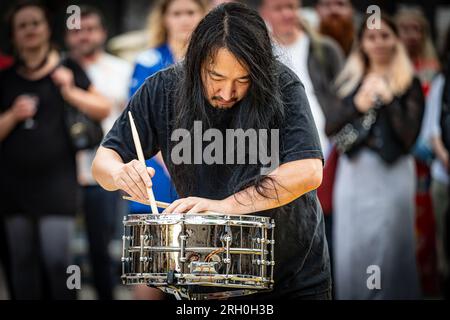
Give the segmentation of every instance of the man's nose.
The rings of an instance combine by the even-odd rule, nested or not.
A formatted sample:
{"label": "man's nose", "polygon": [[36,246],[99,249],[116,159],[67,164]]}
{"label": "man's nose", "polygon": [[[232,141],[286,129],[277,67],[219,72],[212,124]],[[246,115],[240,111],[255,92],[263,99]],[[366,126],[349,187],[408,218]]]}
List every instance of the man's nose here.
{"label": "man's nose", "polygon": [[221,90],[221,94],[220,94],[223,99],[227,101],[231,100],[234,96],[234,86],[232,83],[228,83],[223,86]]}
{"label": "man's nose", "polygon": [[294,10],[290,8],[283,8],[281,12],[282,16],[286,19],[287,18],[291,18],[296,15],[296,14],[295,10]]}
{"label": "man's nose", "polygon": [[339,5],[337,4],[333,4],[329,6],[331,7],[329,8],[331,13],[335,15],[340,15],[341,11],[341,9]]}

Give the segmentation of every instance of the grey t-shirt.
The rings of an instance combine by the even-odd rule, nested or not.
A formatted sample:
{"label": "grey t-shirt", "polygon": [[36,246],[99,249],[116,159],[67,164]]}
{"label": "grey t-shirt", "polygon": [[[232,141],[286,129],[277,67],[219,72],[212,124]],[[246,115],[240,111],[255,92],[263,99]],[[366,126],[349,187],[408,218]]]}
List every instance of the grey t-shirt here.
{"label": "grey t-shirt", "polygon": [[[323,214],[314,190],[279,208],[263,211],[256,214],[272,217],[275,221],[275,286],[273,292],[264,296],[278,298],[295,292],[295,296],[321,293],[330,288],[331,282],[329,255],[325,237]],[[134,118],[146,159],[151,157],[161,150],[165,163],[171,162],[171,135],[174,129],[176,86],[180,84],[179,77],[181,65],[177,65],[161,71],[150,77],[146,81],[131,99],[126,109],[117,120],[110,132],[106,135],[102,145],[116,151],[126,163],[136,158],[135,150],[127,113],[131,111]],[[323,159],[319,138],[305,93],[304,88],[297,76],[287,67],[280,64],[278,75],[278,80],[285,109],[283,120],[279,128],[279,164],[302,159]],[[198,164],[196,168],[196,176],[194,196],[216,199],[222,199],[233,194],[234,188],[239,181],[260,175],[260,169],[257,165]],[[238,103],[226,112],[216,112],[212,106],[209,111],[215,120],[214,127],[224,131],[232,123],[235,117],[246,117],[244,106]],[[170,174],[172,165],[168,165]]]}

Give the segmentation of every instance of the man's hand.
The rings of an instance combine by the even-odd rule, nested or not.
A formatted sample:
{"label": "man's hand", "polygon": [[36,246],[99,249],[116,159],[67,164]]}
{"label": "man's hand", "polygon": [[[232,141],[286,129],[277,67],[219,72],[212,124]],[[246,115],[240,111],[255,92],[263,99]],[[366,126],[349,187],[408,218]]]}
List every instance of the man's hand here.
{"label": "man's hand", "polygon": [[196,197],[188,197],[186,198],[178,199],[171,204],[162,212],[167,214],[174,213],[201,213],[205,211],[212,211],[217,213],[228,214],[235,214],[233,207],[232,201],[229,201],[229,198],[222,200],[213,200],[204,198]]}
{"label": "man's hand", "polygon": [[113,181],[116,187],[117,188],[122,190],[129,194],[132,197],[138,199],[142,201],[149,201],[148,197],[147,188],[152,187],[151,177],[153,177],[155,173],[154,169],[150,167],[145,167],[142,163],[137,160],[133,160],[130,162],[122,165],[116,170],[112,174]]}

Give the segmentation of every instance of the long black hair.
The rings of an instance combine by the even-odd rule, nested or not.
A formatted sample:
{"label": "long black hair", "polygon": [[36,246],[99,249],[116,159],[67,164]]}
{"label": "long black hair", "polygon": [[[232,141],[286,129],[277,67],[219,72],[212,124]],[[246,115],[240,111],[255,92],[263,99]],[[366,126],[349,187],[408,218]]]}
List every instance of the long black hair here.
{"label": "long black hair", "polygon": [[[272,50],[272,44],[269,33],[263,20],[256,11],[240,3],[225,3],[212,10],[199,24],[193,32],[181,70],[181,82],[178,86],[175,103],[176,109],[175,128],[183,128],[189,130],[192,137],[194,121],[202,121],[203,127],[211,126],[211,114],[206,111],[211,108],[208,103],[202,77],[202,72],[205,64],[211,62],[219,49],[224,48],[231,52],[248,71],[250,76],[250,87],[245,97],[240,103],[240,111],[246,114],[236,125],[243,129],[269,129],[278,127],[284,115],[283,105],[281,101],[278,85],[277,68],[278,62]],[[194,165],[183,164],[174,166],[171,171],[173,180],[180,196],[192,195],[195,178]],[[241,178],[235,189],[241,189],[249,185],[255,185],[260,195],[266,195],[264,191],[267,187],[267,177],[257,177]]]}

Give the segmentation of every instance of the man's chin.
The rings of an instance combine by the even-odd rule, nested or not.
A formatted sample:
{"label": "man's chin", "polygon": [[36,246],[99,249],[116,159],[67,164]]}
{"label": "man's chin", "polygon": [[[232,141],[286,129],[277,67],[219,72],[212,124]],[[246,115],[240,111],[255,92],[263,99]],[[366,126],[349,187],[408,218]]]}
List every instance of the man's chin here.
{"label": "man's chin", "polygon": [[215,108],[220,110],[224,110],[231,109],[234,105],[234,103],[230,105],[222,105],[218,104],[214,105]]}
{"label": "man's chin", "polygon": [[210,105],[217,109],[229,109],[233,107],[238,101],[236,101],[236,100],[229,103],[219,102],[219,101],[214,99],[214,100],[210,101],[213,102],[209,104],[212,104]]}
{"label": "man's chin", "polygon": [[86,48],[80,48],[80,52],[82,56],[87,57],[93,56],[97,51],[97,48],[88,47]]}

